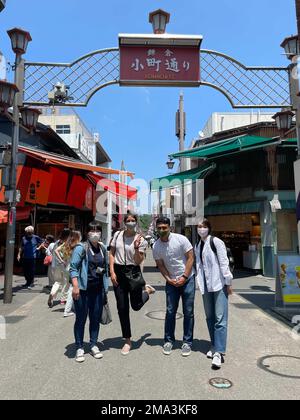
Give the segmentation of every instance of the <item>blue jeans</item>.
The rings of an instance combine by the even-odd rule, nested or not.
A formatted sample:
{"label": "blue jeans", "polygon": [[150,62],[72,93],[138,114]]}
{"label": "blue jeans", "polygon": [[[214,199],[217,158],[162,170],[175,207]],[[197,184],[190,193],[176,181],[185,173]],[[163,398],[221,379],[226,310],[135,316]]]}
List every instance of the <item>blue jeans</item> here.
{"label": "blue jeans", "polygon": [[99,334],[101,315],[102,317],[104,290],[102,284],[98,285],[88,286],[88,289],[85,291],[80,289],[80,298],[76,301],[74,300],[75,311],[76,315],[76,319],[74,327],[74,333],[76,345],[77,349],[83,348],[84,334],[85,327],[87,316],[89,316],[90,326],[89,324],[90,339],[90,343],[91,347],[97,344]]}
{"label": "blue jeans", "polygon": [[205,286],[205,293],[203,297],[204,307],[206,315],[206,319],[211,341],[211,344],[214,351],[222,354],[226,353],[227,340],[228,322],[228,295],[226,286],[218,292],[208,292],[206,285]]}
{"label": "blue jeans", "polygon": [[194,320],[194,311],[195,289],[195,279],[192,275],[184,286],[178,288],[168,283],[167,282],[166,289],[166,295],[167,309],[165,323],[165,342],[169,342],[173,344],[175,341],[175,336],[176,316],[178,308],[180,297],[182,297],[183,310],[184,320],[184,331],[183,342],[191,346],[193,342]]}

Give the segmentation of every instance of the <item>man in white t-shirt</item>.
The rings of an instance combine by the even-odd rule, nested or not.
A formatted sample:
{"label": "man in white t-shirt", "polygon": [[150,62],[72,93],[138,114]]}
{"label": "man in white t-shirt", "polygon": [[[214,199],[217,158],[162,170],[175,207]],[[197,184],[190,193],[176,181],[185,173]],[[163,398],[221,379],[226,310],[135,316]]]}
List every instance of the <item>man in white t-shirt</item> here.
{"label": "man in white t-shirt", "polygon": [[167,217],[162,217],[157,220],[156,225],[157,231],[159,238],[154,245],[153,250],[153,256],[161,273],[166,280],[166,287],[167,307],[165,323],[165,343],[163,347],[163,353],[170,356],[175,340],[176,315],[181,296],[182,300],[184,319],[184,331],[182,351],[182,356],[186,357],[190,355],[193,341],[194,318],[195,281],[193,268],[194,258],[193,246],[185,236],[179,234],[171,233],[170,225],[170,221]]}

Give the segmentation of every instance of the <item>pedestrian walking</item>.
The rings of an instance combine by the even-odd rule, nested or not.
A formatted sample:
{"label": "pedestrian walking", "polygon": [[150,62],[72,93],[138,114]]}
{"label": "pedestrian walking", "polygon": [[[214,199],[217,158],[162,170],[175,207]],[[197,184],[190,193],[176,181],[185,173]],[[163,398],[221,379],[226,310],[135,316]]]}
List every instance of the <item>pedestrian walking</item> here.
{"label": "pedestrian walking", "polygon": [[164,355],[170,355],[172,351],[175,341],[176,316],[180,299],[182,299],[183,311],[184,318],[183,323],[184,334],[183,337],[183,344],[181,350],[182,356],[186,357],[191,354],[193,341],[194,321],[195,280],[193,267],[194,257],[193,246],[185,236],[171,232],[170,219],[163,217],[159,217],[156,222],[157,231],[159,238],[155,243],[153,247],[153,256],[161,273],[166,280],[166,298],[167,306],[165,322],[165,331],[163,351]]}
{"label": "pedestrian walking", "polygon": [[18,253],[17,260],[22,262],[24,276],[26,281],[26,283],[23,287],[30,289],[34,286],[35,269],[36,265],[36,261],[38,250],[39,245],[43,242],[43,239],[38,236],[34,234],[34,226],[29,226],[25,228],[25,234],[22,238]]}
{"label": "pedestrian walking", "polygon": [[148,300],[150,295],[155,293],[155,289],[150,285],[146,285],[141,272],[141,265],[144,259],[147,243],[143,236],[137,233],[138,223],[138,216],[128,213],[124,218],[125,229],[115,233],[111,243],[110,252],[110,272],[113,285],[122,332],[125,343],[121,351],[124,356],[128,355],[131,349],[132,345],[131,339],[132,335],[131,330],[129,300],[133,311],[140,311]]}
{"label": "pedestrian walking", "polygon": [[73,289],[72,295],[74,300],[76,319],[74,327],[74,332],[76,347],[76,362],[84,362],[85,358],[84,347],[84,333],[87,316],[89,316],[90,347],[90,351],[93,357],[100,360],[103,356],[97,345],[100,327],[100,323],[103,307],[105,288],[104,282],[105,274],[107,274],[107,260],[105,247],[101,241],[101,231],[91,230],[88,234],[88,239],[86,243],[80,243],[74,248],[70,264],[70,273]]}
{"label": "pedestrian walking", "polygon": [[[61,233],[58,241],[54,245],[52,250],[51,274],[54,281],[52,288],[49,295],[48,304],[49,308],[53,308],[54,300],[61,289],[61,301],[66,303],[67,297],[67,291],[69,287],[68,276],[66,272],[66,264],[63,258],[63,249],[62,247],[66,242],[70,236],[72,230],[65,228]],[[56,253],[57,249],[61,252]]]}
{"label": "pedestrian walking", "polygon": [[54,283],[53,273],[52,266],[52,261],[53,257],[52,252],[54,248],[55,243],[55,239],[53,235],[47,234],[45,240],[37,249],[38,251],[42,251],[45,255],[44,262],[44,264],[48,266],[48,270],[47,274],[48,278],[48,286],[45,287],[51,290],[51,289]]}
{"label": "pedestrian walking", "polygon": [[[70,261],[74,250],[77,245],[81,242],[82,236],[80,231],[71,231],[70,235],[60,252],[63,252],[64,258],[65,269],[64,276],[64,292],[67,293],[67,297],[64,312],[64,318],[76,315],[75,314],[73,308],[74,308],[73,295],[73,288],[72,284],[69,269],[70,271]],[[59,248],[57,250],[59,253]]]}
{"label": "pedestrian walking", "polygon": [[221,239],[211,236],[212,227],[209,220],[205,219],[199,223],[198,228],[199,241],[195,247],[196,261],[196,277],[203,299],[208,329],[211,341],[211,348],[207,354],[207,358],[212,359],[212,367],[215,369],[220,369],[226,353],[228,325],[228,296],[232,294],[232,282],[233,276],[230,270],[229,261],[225,244]]}

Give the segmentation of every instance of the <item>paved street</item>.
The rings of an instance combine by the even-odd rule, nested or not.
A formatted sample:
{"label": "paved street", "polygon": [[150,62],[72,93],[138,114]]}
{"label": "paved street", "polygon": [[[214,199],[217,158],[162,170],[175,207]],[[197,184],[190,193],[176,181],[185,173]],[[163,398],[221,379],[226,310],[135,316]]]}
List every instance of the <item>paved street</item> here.
{"label": "paved street", "polygon": [[[100,362],[87,355],[86,362],[81,365],[74,362],[73,327],[74,318],[63,319],[62,307],[56,306],[50,311],[47,306],[47,295],[42,292],[42,286],[46,284],[46,279],[38,279],[35,291],[19,291],[12,307],[0,304],[0,315],[6,314],[7,325],[7,340],[0,340],[0,394],[2,399],[130,399],[158,399],[171,400],[206,399],[293,399],[299,398],[300,374],[300,341],[292,334],[290,329],[255,306],[247,298],[249,282],[261,292],[264,287],[272,293],[273,280],[256,277],[236,279],[235,286],[239,294],[233,295],[230,305],[230,329],[228,355],[224,366],[220,372],[213,371],[205,355],[209,345],[202,304],[199,291],[196,298],[196,318],[194,352],[185,360],[180,353],[180,342],[169,358],[161,353],[164,321],[146,317],[148,312],[165,310],[164,281],[156,271],[149,253],[144,273],[147,281],[156,286],[157,292],[140,313],[131,313],[135,345],[132,352],[126,358],[120,354],[121,344],[120,331],[113,292],[108,293],[113,316],[113,324],[101,328],[101,338],[104,357]],[[218,390],[209,385],[209,379],[221,376],[233,382],[233,387],[228,390]],[[177,329],[177,339],[182,338],[182,320],[179,319]],[[18,277],[15,282],[22,283]]]}

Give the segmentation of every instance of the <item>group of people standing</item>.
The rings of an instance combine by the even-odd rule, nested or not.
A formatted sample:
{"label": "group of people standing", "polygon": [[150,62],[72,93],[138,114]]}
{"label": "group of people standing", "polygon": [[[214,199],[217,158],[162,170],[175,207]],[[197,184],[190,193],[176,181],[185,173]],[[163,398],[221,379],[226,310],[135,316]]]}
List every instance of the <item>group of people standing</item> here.
{"label": "group of people standing", "polygon": [[[86,242],[82,242],[81,232],[64,229],[58,241],[45,245],[47,256],[52,256],[49,268],[49,281],[52,287],[47,304],[51,307],[60,288],[62,292],[61,302],[66,303],[64,316],[76,315],[74,330],[76,349],[76,362],[85,361],[84,340],[85,324],[89,316],[90,352],[97,360],[103,357],[97,344],[103,307],[107,299],[109,276],[113,286],[124,343],[121,349],[122,355],[127,356],[132,348],[131,336],[130,307],[135,311],[140,311],[155,291],[153,287],[145,283],[141,269],[143,265],[148,244],[138,229],[138,216],[128,213],[124,219],[124,229],[115,233],[107,250],[101,240],[101,231],[94,228],[88,232]],[[186,237],[172,232],[169,218],[159,217],[156,223],[158,238],[153,246],[153,255],[160,272],[166,281],[166,312],[163,354],[171,355],[175,341],[176,317],[180,299],[182,299],[184,332],[181,355],[188,358],[192,351],[194,331],[194,308],[196,285],[197,283],[202,295],[211,345],[207,357],[212,360],[212,368],[220,369],[226,353],[228,324],[228,298],[232,293],[232,276],[226,247],[223,241],[211,235],[212,227],[206,218],[198,224],[198,242],[194,248]],[[36,238],[37,247],[43,245]],[[27,283],[32,278],[27,274]]]}

